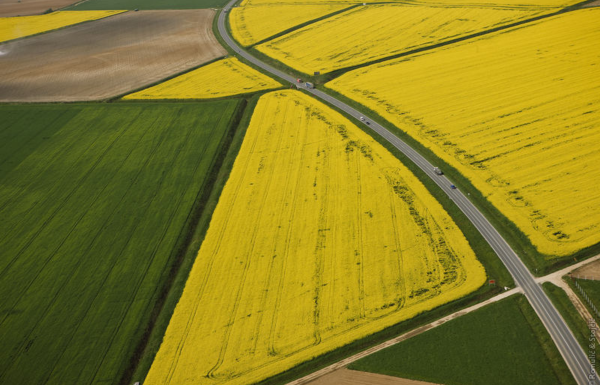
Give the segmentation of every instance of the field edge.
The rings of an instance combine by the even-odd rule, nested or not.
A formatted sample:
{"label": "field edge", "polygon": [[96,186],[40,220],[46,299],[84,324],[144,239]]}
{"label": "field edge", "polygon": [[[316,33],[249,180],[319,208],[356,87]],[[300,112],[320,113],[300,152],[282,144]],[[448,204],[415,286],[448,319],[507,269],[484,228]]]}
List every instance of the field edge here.
{"label": "field edge", "polygon": [[194,204],[190,218],[186,226],[187,232],[181,241],[173,251],[175,260],[169,272],[160,284],[160,292],[151,314],[149,322],[146,326],[140,339],[136,346],[130,362],[117,383],[123,385],[127,385],[137,381],[143,382],[162,341],[166,329],[185,286],[186,281],[206,232],[215,207],[223,187],[227,179],[245,131],[244,124],[249,111],[254,109],[255,102],[244,99],[239,99],[225,134],[206,180],[207,185]]}

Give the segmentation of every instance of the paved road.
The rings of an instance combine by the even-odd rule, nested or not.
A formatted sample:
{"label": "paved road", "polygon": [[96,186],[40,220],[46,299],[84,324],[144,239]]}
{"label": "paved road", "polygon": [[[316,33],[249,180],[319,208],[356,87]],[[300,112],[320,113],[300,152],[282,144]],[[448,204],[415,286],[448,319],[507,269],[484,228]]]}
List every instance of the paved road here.
{"label": "paved road", "polygon": [[[460,190],[451,188],[452,183],[444,176],[436,175],[433,170],[434,166],[408,145],[379,124],[364,114],[333,97],[317,89],[306,89],[309,93],[333,105],[355,118],[359,124],[367,124],[369,128],[384,138],[409,158],[419,167],[449,196],[471,221],[491,246],[512,275],[517,285],[522,288],[527,298],[547,329],[576,380],[579,385],[598,383],[586,354],[582,349],[560,315],[524,264],[508,244],[492,225],[466,197]],[[226,19],[228,12],[220,12],[218,20],[218,30],[225,42],[240,55],[257,66],[291,83],[296,84],[295,78],[261,61],[242,49],[231,38],[225,26]],[[237,0],[232,0],[223,8],[229,10]],[[364,117],[364,123],[358,119]]]}

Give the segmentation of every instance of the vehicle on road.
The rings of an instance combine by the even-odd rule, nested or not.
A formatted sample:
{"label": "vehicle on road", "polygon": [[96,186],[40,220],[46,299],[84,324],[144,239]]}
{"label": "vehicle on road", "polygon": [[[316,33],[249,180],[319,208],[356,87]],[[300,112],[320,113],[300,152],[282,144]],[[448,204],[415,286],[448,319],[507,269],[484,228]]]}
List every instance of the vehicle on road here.
{"label": "vehicle on road", "polygon": [[305,82],[305,84],[306,88],[310,89],[314,89],[314,84],[310,82]]}
{"label": "vehicle on road", "polygon": [[456,186],[452,184],[451,186],[450,184],[450,188],[453,189],[457,189],[457,187]]}
{"label": "vehicle on road", "polygon": [[443,171],[439,168],[438,167],[434,167],[434,169],[433,170],[435,174],[439,175],[443,175]]}
{"label": "vehicle on road", "polygon": [[361,117],[360,115],[359,120],[364,121],[365,121],[365,119],[362,115]]}

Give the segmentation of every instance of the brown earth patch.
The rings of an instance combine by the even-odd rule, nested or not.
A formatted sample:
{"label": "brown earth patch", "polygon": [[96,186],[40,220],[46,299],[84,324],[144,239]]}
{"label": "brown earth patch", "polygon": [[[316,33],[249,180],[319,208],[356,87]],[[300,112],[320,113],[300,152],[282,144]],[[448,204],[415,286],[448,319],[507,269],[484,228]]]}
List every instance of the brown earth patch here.
{"label": "brown earth patch", "polygon": [[570,275],[575,278],[584,279],[596,280],[600,280],[600,260],[597,260],[581,267],[573,271]]}
{"label": "brown earth patch", "polygon": [[321,377],[318,379],[309,383],[311,385],[434,385],[430,383],[400,378],[384,375],[358,371],[343,368]]}
{"label": "brown earth patch", "polygon": [[584,7],[596,7],[600,6],[600,0],[596,0],[596,1],[591,2],[583,6]]}
{"label": "brown earth patch", "polygon": [[16,41],[0,44],[0,102],[35,102],[100,100],[119,95],[153,83],[184,70],[201,64],[226,54],[226,50],[219,44],[212,32],[212,21],[215,10],[182,10],[129,12],[103,19]]}
{"label": "brown earth patch", "polygon": [[0,0],[0,17],[20,16],[33,15],[38,15],[43,13],[49,9],[56,10],[70,5],[76,3],[81,0],[19,0]]}

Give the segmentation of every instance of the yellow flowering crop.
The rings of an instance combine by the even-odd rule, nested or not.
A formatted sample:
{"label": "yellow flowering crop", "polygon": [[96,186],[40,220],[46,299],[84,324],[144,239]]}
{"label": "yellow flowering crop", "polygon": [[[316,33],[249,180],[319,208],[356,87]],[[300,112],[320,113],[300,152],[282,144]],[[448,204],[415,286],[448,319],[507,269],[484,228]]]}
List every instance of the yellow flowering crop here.
{"label": "yellow flowering crop", "polygon": [[230,19],[231,30],[234,38],[244,46],[248,46],[295,26],[326,15],[349,6],[345,4],[288,5],[270,4],[266,5],[238,7],[232,9]]}
{"label": "yellow flowering crop", "polygon": [[121,13],[126,11],[116,10],[118,11],[60,11],[38,16],[8,17],[0,18],[0,42],[24,37],[52,30],[87,21],[95,20],[116,14]]}
{"label": "yellow flowering crop", "polygon": [[485,273],[461,232],[440,205],[425,188],[393,155],[341,115],[301,92],[286,90],[270,93],[260,98],[233,169],[216,208],[209,228],[161,346],[144,384],[250,384],[281,372],[309,359],[474,291],[485,282]]}
{"label": "yellow flowering crop", "polygon": [[[250,6],[262,5],[266,4],[273,5],[315,5],[338,4],[346,4],[346,6],[354,5],[358,2],[350,0],[243,0],[240,4],[241,7]],[[376,2],[380,0],[367,0],[368,3],[372,2]],[[404,1],[402,0],[391,0],[394,1]]]}
{"label": "yellow flowering crop", "polygon": [[[450,7],[454,6],[477,7],[512,8],[534,7],[564,7],[582,2],[578,0],[414,0],[409,2],[412,4],[432,5],[441,6],[446,6]],[[349,0],[244,0],[240,6],[268,4],[321,4],[340,3],[355,4],[357,3]],[[381,3],[381,0],[365,0],[358,3]],[[390,0],[389,3],[410,3],[404,0]]]}
{"label": "yellow flowering crop", "polygon": [[205,99],[222,97],[282,87],[280,83],[244,64],[237,59],[233,57],[215,62],[154,86],[126,96],[122,99]]}
{"label": "yellow flowering crop", "polygon": [[525,27],[421,55],[372,66],[348,73],[328,84],[333,89],[371,108],[425,145],[467,177],[494,205],[526,234],[541,253],[551,256],[563,256],[600,242],[600,190],[597,186],[600,175],[600,59],[597,46],[600,36],[600,9],[594,8],[566,13]]}
{"label": "yellow flowering crop", "polygon": [[478,32],[496,26],[510,23],[549,11],[542,9],[512,9],[437,7],[388,4],[384,5],[370,5],[352,9],[267,42],[258,46],[258,50],[303,73],[312,74],[316,71],[323,73],[371,61]]}
{"label": "yellow flowering crop", "polygon": [[503,7],[562,7],[579,3],[582,1],[576,0],[473,0],[418,0],[414,3],[450,6],[471,6],[476,7],[480,6]]}

